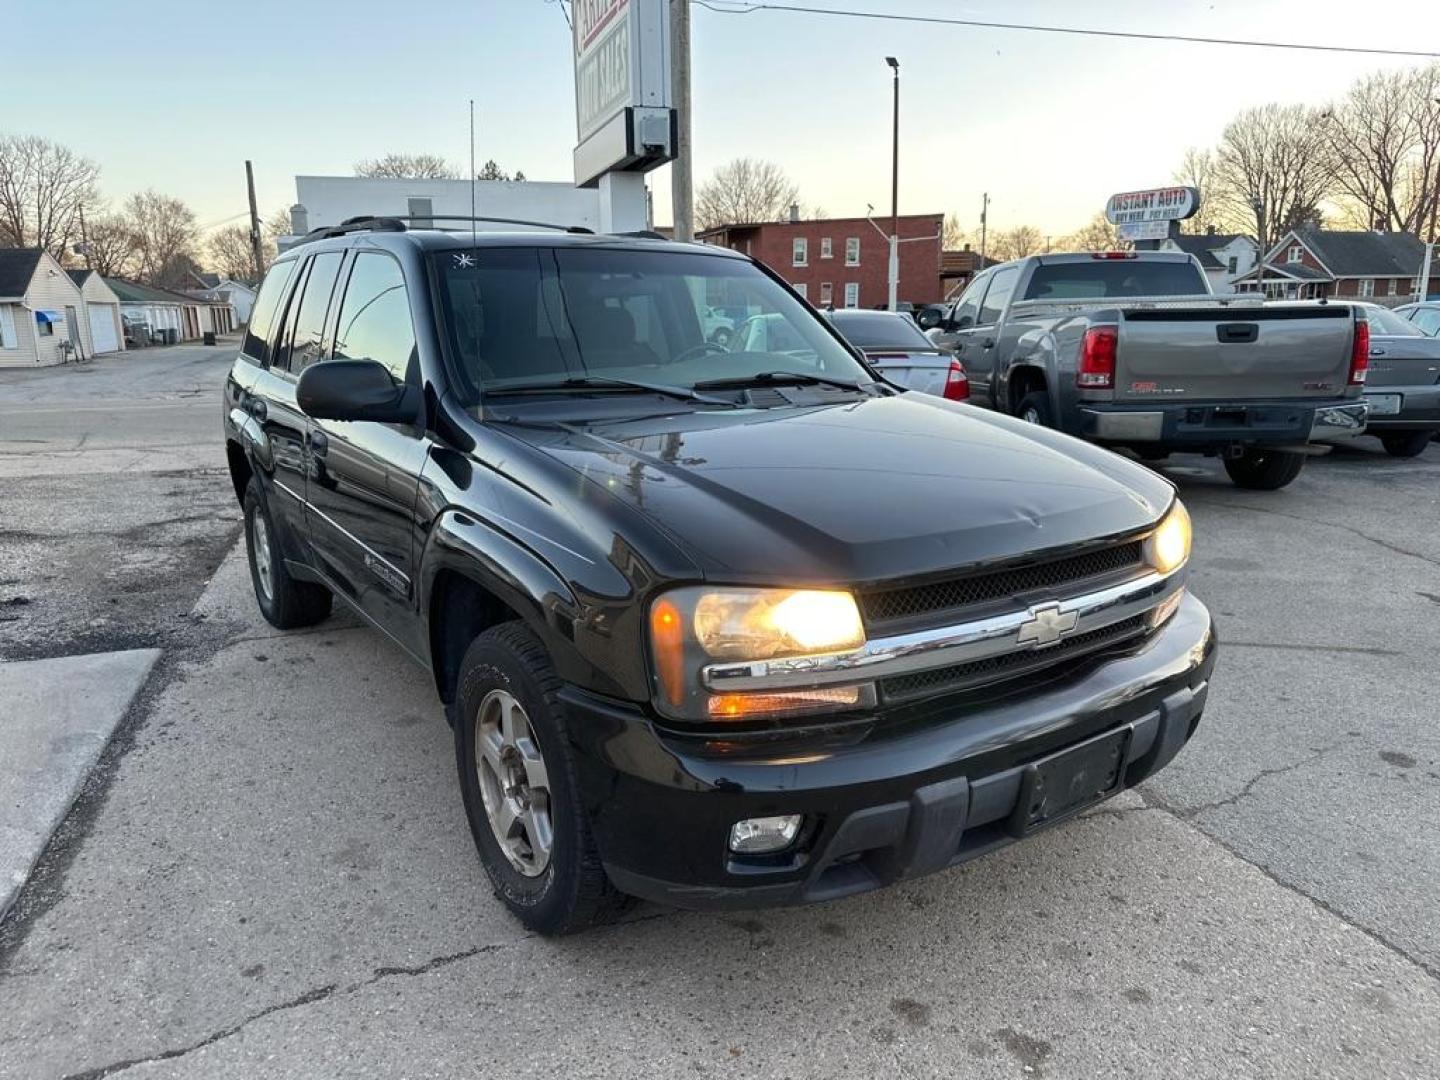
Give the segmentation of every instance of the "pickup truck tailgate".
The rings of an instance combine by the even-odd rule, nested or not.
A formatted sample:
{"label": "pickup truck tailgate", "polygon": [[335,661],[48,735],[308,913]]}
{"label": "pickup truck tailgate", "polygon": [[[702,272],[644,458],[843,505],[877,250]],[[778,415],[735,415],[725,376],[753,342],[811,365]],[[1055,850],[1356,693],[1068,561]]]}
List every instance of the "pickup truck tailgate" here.
{"label": "pickup truck tailgate", "polygon": [[1121,310],[1114,391],[1116,401],[1293,399],[1310,397],[1334,398],[1347,388],[1354,321],[1354,310],[1345,304],[1300,307],[1192,308]]}

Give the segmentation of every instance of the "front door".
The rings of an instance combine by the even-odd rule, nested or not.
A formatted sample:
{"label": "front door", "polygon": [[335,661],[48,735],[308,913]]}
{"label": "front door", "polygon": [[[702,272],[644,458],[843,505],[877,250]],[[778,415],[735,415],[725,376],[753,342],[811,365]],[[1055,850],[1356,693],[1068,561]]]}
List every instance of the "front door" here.
{"label": "front door", "polygon": [[65,314],[69,339],[74,348],[74,356],[87,356],[86,351],[83,346],[83,340],[77,310],[74,306],[66,305]]}
{"label": "front door", "polygon": [[[425,645],[416,638],[414,549],[415,507],[419,476],[428,454],[423,425],[310,419],[310,533],[312,547],[326,576],[371,618],[410,651],[423,655]],[[371,359],[385,366],[398,382],[419,383],[418,361],[409,298],[401,266],[395,258],[383,252],[361,251],[354,256],[346,282],[337,290],[338,316],[335,321],[333,359]]]}

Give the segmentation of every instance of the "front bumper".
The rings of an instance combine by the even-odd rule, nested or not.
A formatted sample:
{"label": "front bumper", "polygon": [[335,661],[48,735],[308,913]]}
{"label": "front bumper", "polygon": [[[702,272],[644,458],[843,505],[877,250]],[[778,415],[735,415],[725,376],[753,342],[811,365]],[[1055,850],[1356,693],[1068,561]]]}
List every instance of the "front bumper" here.
{"label": "front bumper", "polygon": [[1217,449],[1238,444],[1283,446],[1356,437],[1365,431],[1368,406],[1360,399],[1324,405],[1304,400],[1245,404],[1218,402],[1185,402],[1158,406],[1094,402],[1080,404],[1081,436],[1100,442],[1153,445],[1195,450]]}
{"label": "front bumper", "polygon": [[[1106,734],[1126,732],[1117,791],[1140,782],[1168,763],[1193,733],[1203,709],[1217,646],[1211,619],[1202,603],[1186,594],[1174,616],[1150,639],[1130,654],[1097,661],[1083,673],[1031,693],[946,710],[941,702],[907,706],[866,725],[783,740],[682,735],[663,729],[640,710],[603,701],[572,688],[565,692],[582,794],[604,865],[617,887],[631,894],[685,908],[750,908],[829,900],[951,867],[1011,842],[1024,832],[1018,807],[1036,761]],[[727,852],[729,829],[739,819],[795,812],[806,816],[795,850],[780,856],[741,858]]]}

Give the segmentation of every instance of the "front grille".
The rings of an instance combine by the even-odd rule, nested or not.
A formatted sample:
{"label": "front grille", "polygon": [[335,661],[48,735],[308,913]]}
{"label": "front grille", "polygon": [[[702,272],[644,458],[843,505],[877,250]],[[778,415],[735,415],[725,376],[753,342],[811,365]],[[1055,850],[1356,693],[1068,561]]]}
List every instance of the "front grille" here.
{"label": "front grille", "polygon": [[1141,635],[1146,631],[1148,614],[1143,614],[1062,641],[1058,644],[1038,650],[1026,650],[881,680],[880,687],[886,699],[892,701],[928,694],[955,692],[995,683],[1045,668],[1050,668]]}
{"label": "front grille", "polygon": [[1054,599],[1074,595],[1076,583],[1140,568],[1142,561],[1142,544],[1137,540],[1050,561],[964,576],[909,587],[859,592],[857,600],[867,624],[885,623],[969,606],[1045,589]]}

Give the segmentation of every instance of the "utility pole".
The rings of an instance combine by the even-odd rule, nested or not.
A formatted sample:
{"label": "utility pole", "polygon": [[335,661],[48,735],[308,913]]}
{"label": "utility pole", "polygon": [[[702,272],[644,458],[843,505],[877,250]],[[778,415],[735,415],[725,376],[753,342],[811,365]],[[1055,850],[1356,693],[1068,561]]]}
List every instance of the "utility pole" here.
{"label": "utility pole", "polygon": [[980,271],[985,270],[988,208],[988,192],[982,194],[982,212],[980,217],[981,231],[980,256]]}
{"label": "utility pole", "polygon": [[690,0],[670,0],[672,100],[677,122],[677,145],[671,166],[673,227],[676,241],[688,242],[694,239],[693,193],[691,138],[690,24]]}
{"label": "utility pole", "polygon": [[896,312],[898,305],[899,263],[898,210],[898,160],[900,71],[897,57],[886,57],[886,62],[893,70],[892,165],[892,210],[889,243],[888,287],[888,311]]}
{"label": "utility pole", "polygon": [[262,252],[260,228],[254,184],[252,163],[248,158],[245,162],[250,216],[250,238],[256,278],[257,282],[263,278],[265,269]]}

